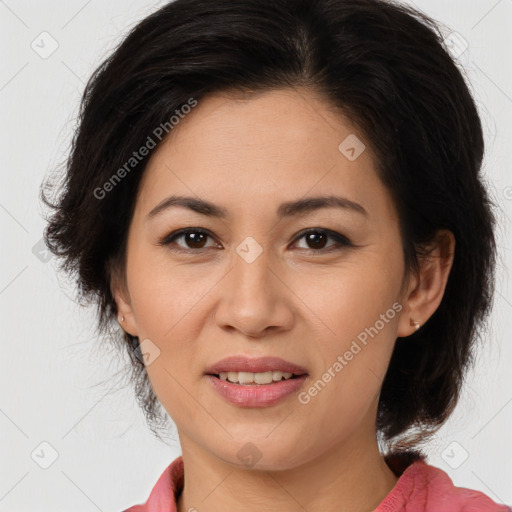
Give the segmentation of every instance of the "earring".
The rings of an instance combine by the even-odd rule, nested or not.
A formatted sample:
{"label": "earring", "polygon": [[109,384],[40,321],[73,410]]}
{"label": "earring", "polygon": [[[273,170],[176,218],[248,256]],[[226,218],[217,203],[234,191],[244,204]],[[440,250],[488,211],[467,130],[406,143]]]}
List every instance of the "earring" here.
{"label": "earring", "polygon": [[417,330],[422,326],[419,323],[411,318],[410,321],[410,325],[414,327],[415,327],[416,331]]}
{"label": "earring", "polygon": [[124,322],[124,316],[121,315],[119,319],[121,323]]}

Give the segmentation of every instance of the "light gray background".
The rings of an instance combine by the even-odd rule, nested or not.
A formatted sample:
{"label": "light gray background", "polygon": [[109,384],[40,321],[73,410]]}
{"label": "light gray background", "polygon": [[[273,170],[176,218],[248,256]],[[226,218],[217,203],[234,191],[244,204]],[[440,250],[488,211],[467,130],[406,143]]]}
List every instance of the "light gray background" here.
{"label": "light gray background", "polygon": [[[81,93],[91,72],[136,22],[166,2],[139,1],[46,1],[0,0],[1,66],[0,72],[1,146],[0,228],[1,232],[0,299],[2,351],[0,362],[0,511],[69,512],[120,511],[136,503],[144,502],[163,469],[181,452],[177,441],[170,447],[154,439],[146,427],[129,388],[119,392],[120,380],[113,373],[122,366],[102,350],[102,341],[94,335],[94,309],[80,309],[73,301],[73,285],[55,272],[55,259],[46,262],[39,245],[44,225],[38,194],[40,181],[66,157]],[[447,25],[447,34],[455,30],[470,47],[458,58],[470,81],[484,121],[487,149],[485,169],[494,197],[500,208],[500,269],[492,327],[484,350],[478,356],[478,369],[470,375],[463,398],[452,417],[431,444],[428,462],[446,471],[458,486],[481,490],[499,502],[512,503],[512,386],[511,367],[512,291],[508,272],[512,267],[510,236],[512,212],[512,187],[511,156],[505,145],[511,134],[512,104],[511,49],[512,0],[416,0],[413,4]],[[40,53],[51,49],[52,39],[59,45],[54,53],[44,58],[31,48],[32,43]],[[51,462],[52,449],[40,443],[49,442],[59,456],[46,470],[39,465]],[[39,36],[45,30],[52,36]]]}

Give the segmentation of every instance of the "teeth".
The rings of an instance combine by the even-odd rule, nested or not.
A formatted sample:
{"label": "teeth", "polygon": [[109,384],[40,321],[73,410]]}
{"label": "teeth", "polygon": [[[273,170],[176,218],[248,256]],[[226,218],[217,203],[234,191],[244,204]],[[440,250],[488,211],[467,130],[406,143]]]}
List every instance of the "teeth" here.
{"label": "teeth", "polygon": [[246,384],[269,384],[275,381],[279,381],[283,378],[286,380],[292,377],[292,373],[279,371],[275,370],[276,371],[270,371],[257,373],[249,372],[220,372],[219,377],[223,380],[227,380],[233,383]]}

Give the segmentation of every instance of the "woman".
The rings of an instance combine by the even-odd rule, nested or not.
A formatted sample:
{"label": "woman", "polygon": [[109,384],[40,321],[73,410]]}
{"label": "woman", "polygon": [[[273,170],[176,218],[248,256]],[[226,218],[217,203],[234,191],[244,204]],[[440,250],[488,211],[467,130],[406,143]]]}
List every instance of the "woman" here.
{"label": "woman", "polygon": [[480,330],[490,310],[495,266],[494,214],[479,172],[484,148],[480,120],[470,92],[432,20],[409,8],[378,0],[176,0],[140,22],[90,79],[83,97],[80,120],[67,166],[66,186],[45,233],[47,243],[62,259],[62,270],[76,271],[82,297],[97,297],[99,331],[118,321],[122,329],[117,345],[131,357],[133,381],[153,432],[167,425],[157,409],[160,403],[176,424],[183,453],[161,475],[145,504],[128,508],[129,512],[257,510],[446,511],[510,511],[480,492],[455,487],[446,472],[427,464],[421,448],[454,411]]}

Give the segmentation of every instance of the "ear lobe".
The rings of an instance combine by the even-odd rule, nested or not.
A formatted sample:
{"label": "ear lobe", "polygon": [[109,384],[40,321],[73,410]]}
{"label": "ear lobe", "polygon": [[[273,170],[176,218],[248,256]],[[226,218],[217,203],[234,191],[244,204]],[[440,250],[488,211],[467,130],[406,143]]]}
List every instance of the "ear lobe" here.
{"label": "ear lobe", "polygon": [[[118,315],[118,321],[125,332],[133,336],[138,336],[138,332],[133,312],[131,305],[127,300],[124,295],[120,292],[114,292],[114,298],[116,303]],[[121,319],[125,319],[122,322]]]}
{"label": "ear lobe", "polygon": [[[118,270],[113,270],[110,274],[111,277],[110,282],[111,293],[115,301],[118,314],[118,321],[124,331],[133,336],[138,336],[138,331],[131,304],[130,296],[126,281],[124,276],[120,276]],[[120,321],[122,317],[124,320]]]}
{"label": "ear lobe", "polygon": [[411,281],[398,328],[397,336],[405,337],[417,331],[411,323],[415,321],[422,325],[433,315],[441,303],[453,262],[455,247],[455,238],[452,232],[448,230],[439,230],[429,250],[428,254],[420,257],[418,274]]}

